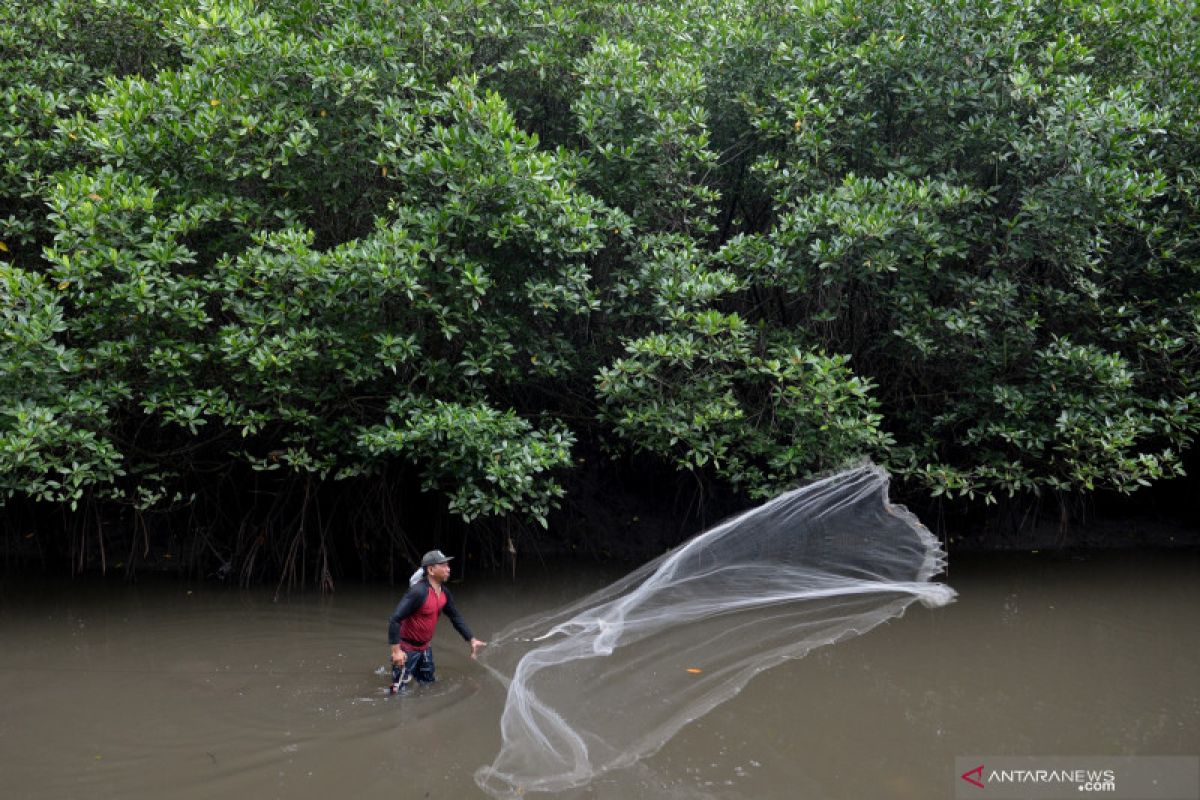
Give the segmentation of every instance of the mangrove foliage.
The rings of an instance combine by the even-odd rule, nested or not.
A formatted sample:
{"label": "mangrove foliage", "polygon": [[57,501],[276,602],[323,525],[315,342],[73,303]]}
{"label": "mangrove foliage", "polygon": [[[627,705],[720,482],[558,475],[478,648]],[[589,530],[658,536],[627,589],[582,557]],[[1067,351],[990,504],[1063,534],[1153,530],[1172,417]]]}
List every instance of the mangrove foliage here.
{"label": "mangrove foliage", "polygon": [[67,554],[80,569],[196,551],[248,577],[270,567],[330,574],[330,551],[353,552],[377,571],[406,547],[404,498],[433,497],[461,521],[483,523],[511,548],[514,527],[545,524],[595,458],[657,464],[749,500],[865,456],[885,465],[914,494],[975,502],[1136,488],[1176,475],[1200,425],[1200,19],[1190,4],[1163,0],[694,0],[622,3],[594,0],[54,0],[0,4],[0,494],[16,546]]}

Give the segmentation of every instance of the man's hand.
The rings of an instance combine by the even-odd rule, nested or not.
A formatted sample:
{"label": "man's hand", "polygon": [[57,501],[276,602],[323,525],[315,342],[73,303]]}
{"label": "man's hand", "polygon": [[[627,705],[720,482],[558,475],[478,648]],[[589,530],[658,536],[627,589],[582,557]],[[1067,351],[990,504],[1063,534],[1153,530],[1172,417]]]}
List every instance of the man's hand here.
{"label": "man's hand", "polygon": [[471,658],[475,659],[479,650],[486,646],[486,642],[473,638],[472,638],[469,643],[471,650]]}
{"label": "man's hand", "polygon": [[406,659],[406,655],[398,644],[391,646],[391,661],[394,666],[404,666]]}

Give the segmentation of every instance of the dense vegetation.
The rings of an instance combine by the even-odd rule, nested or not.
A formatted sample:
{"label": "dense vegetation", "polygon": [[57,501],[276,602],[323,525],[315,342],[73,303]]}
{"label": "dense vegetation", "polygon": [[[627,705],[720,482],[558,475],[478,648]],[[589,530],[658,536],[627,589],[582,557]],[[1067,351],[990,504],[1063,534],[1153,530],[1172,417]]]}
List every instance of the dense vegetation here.
{"label": "dense vegetation", "polygon": [[[104,564],[104,534],[134,541],[128,562],[177,548],[180,518],[193,545],[247,577],[268,564],[329,574],[327,533],[361,554],[395,539],[406,512],[373,513],[417,487],[496,531],[547,520],[589,455],[637,452],[713,486],[759,498],[864,454],[886,464],[912,491],[979,501],[1114,489],[1125,493],[1177,473],[1200,424],[1200,17],[1174,0],[733,0],[650,2],[495,0],[55,0],[0,6],[0,149],[0,498],[30,517],[62,519],[56,546],[81,567]],[[357,512],[313,511],[336,485],[356,486]]]}

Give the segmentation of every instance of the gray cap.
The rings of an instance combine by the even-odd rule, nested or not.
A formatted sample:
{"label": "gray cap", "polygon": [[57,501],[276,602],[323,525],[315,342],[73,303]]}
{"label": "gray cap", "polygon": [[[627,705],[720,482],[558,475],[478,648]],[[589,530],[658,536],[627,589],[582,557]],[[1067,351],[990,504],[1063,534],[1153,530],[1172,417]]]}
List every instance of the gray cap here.
{"label": "gray cap", "polygon": [[447,562],[453,558],[445,556],[440,550],[433,550],[424,554],[421,561],[422,568]]}

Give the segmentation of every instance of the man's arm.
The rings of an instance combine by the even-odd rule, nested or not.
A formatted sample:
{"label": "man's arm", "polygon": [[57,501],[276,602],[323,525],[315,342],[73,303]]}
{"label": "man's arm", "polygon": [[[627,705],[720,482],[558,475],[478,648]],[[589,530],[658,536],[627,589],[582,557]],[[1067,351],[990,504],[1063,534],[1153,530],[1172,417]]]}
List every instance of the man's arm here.
{"label": "man's arm", "polygon": [[451,593],[444,589],[447,601],[443,611],[450,620],[452,624],[462,637],[467,641],[471,648],[471,657],[475,658],[479,649],[487,644],[475,638],[462,616],[458,611]]}
{"label": "man's arm", "polygon": [[388,643],[397,646],[400,642],[400,624],[403,620],[419,610],[425,601],[428,585],[425,581],[421,581],[409,588],[399,603],[389,619],[388,634]]}
{"label": "man's arm", "polygon": [[404,595],[389,619],[388,636],[391,652],[391,660],[394,666],[403,666],[406,661],[406,656],[400,646],[400,623],[419,609],[425,601],[428,585],[424,580],[412,585]]}

